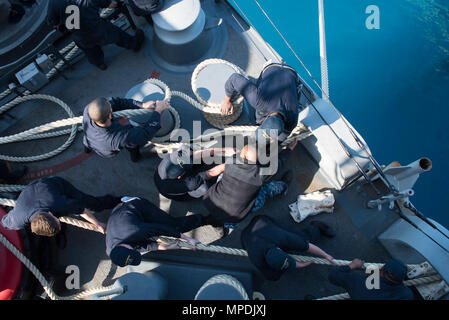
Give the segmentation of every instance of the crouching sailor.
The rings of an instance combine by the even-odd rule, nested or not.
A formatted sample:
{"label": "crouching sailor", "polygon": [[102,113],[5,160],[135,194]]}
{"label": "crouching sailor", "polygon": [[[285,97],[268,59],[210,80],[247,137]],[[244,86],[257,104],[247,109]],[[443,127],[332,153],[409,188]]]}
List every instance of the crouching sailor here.
{"label": "crouching sailor", "polygon": [[31,182],[20,194],[13,210],[3,217],[2,222],[3,226],[7,229],[18,230],[27,227],[31,227],[31,231],[37,235],[46,236],[53,236],[61,231],[61,225],[58,218],[64,216],[79,214],[85,219],[100,228],[104,232],[105,225],[99,222],[93,215],[91,211],[101,211],[112,208],[120,202],[120,198],[109,195],[98,197],[86,194],[80,191],[67,181],[59,177],[47,177]]}
{"label": "crouching sailor", "polygon": [[223,164],[216,168],[216,174],[222,174],[215,184],[209,188],[203,199],[203,204],[213,216],[215,227],[226,227],[224,231],[224,236],[229,231],[228,228],[232,228],[246,217],[251,212],[259,211],[264,205],[267,198],[273,198],[280,195],[285,195],[287,191],[288,185],[291,181],[292,172],[288,171],[281,177],[279,181],[270,181],[283,165],[292,150],[294,149],[296,142],[292,143],[288,148],[277,155],[269,162],[269,166],[272,166],[276,160],[275,170],[262,164],[259,158],[257,147],[252,139],[235,158],[235,162],[231,163]]}
{"label": "crouching sailor", "polygon": [[[349,265],[345,266],[336,267],[330,272],[329,277],[330,282],[335,285],[344,288],[348,293],[351,299],[356,300],[414,300],[414,293],[409,287],[405,286],[403,282],[407,275],[407,268],[402,261],[395,259],[389,259],[386,263],[377,273],[379,279],[374,279],[373,283],[370,282],[367,274],[357,271],[362,269],[364,262],[359,259],[354,259]],[[376,276],[376,271],[372,276]]]}
{"label": "crouching sailor", "polygon": [[[157,131],[161,128],[160,123],[160,116],[169,106],[163,101],[150,101],[143,103],[131,99],[113,98],[109,99],[101,98],[97,98],[90,103],[84,110],[83,115],[83,129],[84,133],[83,142],[86,152],[94,151],[99,155],[106,158],[114,157],[122,148],[126,148],[130,153],[131,161],[136,162],[140,159],[140,153],[139,148],[144,145],[153,138]],[[155,112],[153,112],[146,125],[134,128],[130,125],[121,125],[116,118],[112,117],[112,112],[129,109],[137,109],[139,108],[148,109],[153,108]]]}
{"label": "crouching sailor", "polygon": [[297,125],[298,118],[299,96],[297,88],[299,84],[299,78],[295,70],[288,66],[276,63],[272,63],[264,68],[255,84],[250,81],[240,74],[234,73],[227,81],[225,85],[225,97],[221,104],[221,113],[225,115],[232,111],[233,107],[231,102],[237,94],[242,95],[246,100],[255,110],[255,115],[256,123],[261,126],[256,130],[256,137],[260,136],[267,138],[273,137],[273,139],[282,142],[289,136],[291,132]]}
{"label": "crouching sailor", "polygon": [[242,247],[247,250],[249,259],[252,263],[263,275],[268,280],[274,281],[279,279],[286,271],[309,266],[313,262],[297,262],[285,251],[292,251],[309,252],[313,254],[318,255],[333,263],[334,258],[312,243],[319,239],[321,235],[328,237],[334,237],[335,235],[332,229],[326,223],[315,221],[303,231],[301,231],[289,225],[265,215],[260,215],[253,218],[249,225],[242,231],[241,238]]}
{"label": "crouching sailor", "polygon": [[172,217],[145,199],[124,197],[121,201],[126,201],[115,207],[107,223],[106,246],[106,252],[114,264],[123,267],[127,265],[139,265],[141,261],[141,253],[150,251],[159,250],[180,249],[179,245],[175,243],[171,245],[160,244],[153,241],[151,238],[159,236],[169,236],[186,240],[194,246],[200,243],[196,240],[182,234],[204,225],[208,224],[208,218],[198,214],[180,217]]}
{"label": "crouching sailor", "polygon": [[198,172],[205,166],[202,160],[210,157],[219,156],[220,153],[226,156],[231,156],[235,154],[235,150],[231,148],[212,148],[194,151],[186,147],[182,147],[168,155],[166,155],[160,163],[155,173],[154,178],[155,184],[161,194],[167,198],[179,201],[184,201],[202,197],[207,191],[213,178],[217,176],[217,172],[218,166],[202,172]]}

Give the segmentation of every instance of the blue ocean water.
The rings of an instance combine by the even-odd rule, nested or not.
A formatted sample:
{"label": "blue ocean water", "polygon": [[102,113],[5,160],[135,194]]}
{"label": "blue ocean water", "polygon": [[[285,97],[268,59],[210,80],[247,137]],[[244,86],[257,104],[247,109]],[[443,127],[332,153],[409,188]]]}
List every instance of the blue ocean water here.
{"label": "blue ocean water", "polygon": [[[411,201],[422,213],[449,228],[448,187],[449,142],[449,0],[324,0],[330,92],[331,100],[365,139],[378,163],[386,165],[396,160],[405,166],[423,156],[429,157],[433,162],[432,171],[421,175],[414,188],[415,194]],[[263,7],[320,84],[319,30],[318,19],[318,0],[285,1],[271,0],[258,0]],[[253,0],[235,0],[264,39],[291,65],[295,67],[303,78],[319,93],[299,63]],[[379,7],[380,29],[369,30],[365,23],[370,14],[365,13],[369,4]]]}

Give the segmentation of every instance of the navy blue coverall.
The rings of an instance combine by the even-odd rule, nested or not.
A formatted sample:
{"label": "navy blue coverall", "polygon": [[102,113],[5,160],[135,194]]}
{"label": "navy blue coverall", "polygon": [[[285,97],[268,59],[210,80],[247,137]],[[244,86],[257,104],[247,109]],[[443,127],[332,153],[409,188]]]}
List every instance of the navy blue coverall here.
{"label": "navy blue coverall", "polygon": [[113,43],[121,47],[128,49],[134,49],[136,45],[136,39],[116,26],[100,17],[98,9],[107,7],[111,4],[111,0],[50,0],[47,15],[47,22],[51,27],[56,25],[65,26],[65,22],[69,15],[65,11],[68,6],[73,5],[77,6],[80,10],[80,29],[69,30],[73,33],[75,44],[84,51],[90,63],[98,66],[104,64],[104,54],[101,46]]}
{"label": "navy blue coverall", "polygon": [[2,224],[6,229],[15,230],[19,230],[29,226],[36,213],[44,212],[50,212],[56,217],[78,214],[82,214],[85,208],[97,212],[112,208],[119,203],[119,198],[108,195],[97,197],[83,193],[77,189],[70,183],[63,178],[52,176],[33,181],[21,192],[16,202],[15,208],[2,218]]}
{"label": "navy blue coverall", "polygon": [[235,73],[228,79],[225,85],[225,94],[232,99],[238,94],[242,95],[246,100],[255,110],[256,123],[260,125],[270,114],[279,113],[285,125],[284,132],[280,134],[279,140],[284,140],[297,125],[299,101],[297,87],[299,83],[299,79],[295,71],[287,67],[276,64],[271,64],[264,69],[255,84],[239,74]]}
{"label": "navy blue coverall", "polygon": [[149,243],[154,242],[149,238],[157,236],[169,236],[179,238],[182,233],[192,230],[206,224],[202,215],[198,214],[187,216],[177,217],[173,217],[166,213],[146,199],[136,198],[116,207],[111,214],[107,224],[106,245],[106,252],[108,257],[113,248],[121,244],[127,244],[135,248],[146,247]]}
{"label": "navy blue coverall", "polygon": [[248,256],[253,265],[260,271],[267,280],[276,281],[283,275],[284,271],[276,270],[270,267],[265,260],[265,254],[269,249],[277,247],[285,251],[294,251],[303,252],[309,250],[309,242],[315,242],[320,236],[320,232],[317,226],[309,226],[303,231],[298,230],[289,225],[265,215],[258,215],[252,219],[249,225],[242,231],[241,238],[241,242],[244,249],[248,251]]}
{"label": "navy blue coverall", "polygon": [[[88,106],[86,106],[83,113],[83,132],[84,130],[83,144],[88,148],[93,150],[98,154],[103,157],[109,158],[115,156],[122,148],[133,149],[144,145],[153,138],[156,133],[160,128],[160,114],[154,111],[145,126],[135,128],[130,125],[121,125],[113,116],[111,125],[108,127],[100,127],[89,117],[88,110]],[[117,111],[129,109],[137,109],[142,107],[142,103],[131,99],[113,98],[109,99],[113,111]]]}
{"label": "navy blue coverall", "polygon": [[400,284],[395,284],[382,277],[379,280],[379,289],[368,289],[366,285],[367,274],[364,274],[359,271],[354,271],[348,266],[333,267],[333,270],[330,272],[329,277],[330,282],[335,285],[345,289],[353,300],[413,300],[414,296],[413,291],[402,283]]}

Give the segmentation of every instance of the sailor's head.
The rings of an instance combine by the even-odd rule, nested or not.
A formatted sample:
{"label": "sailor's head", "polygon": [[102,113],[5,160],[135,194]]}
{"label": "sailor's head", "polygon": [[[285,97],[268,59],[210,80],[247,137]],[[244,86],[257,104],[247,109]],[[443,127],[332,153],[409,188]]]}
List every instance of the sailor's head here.
{"label": "sailor's head", "polygon": [[291,270],[296,268],[296,261],[289,255],[283,251],[278,248],[274,247],[266,251],[265,256],[266,263],[267,263],[269,267],[275,270],[279,271],[283,271]]}
{"label": "sailor's head", "polygon": [[91,102],[89,103],[88,108],[88,113],[90,118],[96,123],[100,125],[105,125],[112,117],[112,108],[110,102],[105,98],[101,97],[95,99]]}
{"label": "sailor's head", "polygon": [[243,160],[244,159],[248,160],[249,163],[256,163],[258,158],[258,156],[257,152],[258,152],[255,139],[249,139],[248,143],[244,146],[240,152],[240,156]]}
{"label": "sailor's head", "polygon": [[402,283],[405,279],[407,275],[407,268],[405,264],[401,261],[397,259],[389,259],[381,269],[381,275],[389,281],[393,283],[398,284]]}
{"label": "sailor's head", "polygon": [[42,236],[46,236],[50,237],[56,235],[61,229],[61,225],[59,219],[50,212],[40,212],[35,214],[31,221],[31,231],[36,234]]}
{"label": "sailor's head", "polygon": [[140,252],[136,250],[132,247],[130,245],[124,244],[120,244],[112,249],[110,253],[110,258],[113,263],[121,267],[124,267],[128,265],[139,265],[141,262],[141,256]]}
{"label": "sailor's head", "polygon": [[272,143],[264,144],[266,143],[261,143],[252,137],[249,137],[248,141],[240,151],[239,155],[241,159],[245,159],[245,163],[254,164],[265,164],[269,163],[273,160],[277,160],[277,158],[273,159],[270,155],[277,156],[278,152],[277,151],[277,143]]}

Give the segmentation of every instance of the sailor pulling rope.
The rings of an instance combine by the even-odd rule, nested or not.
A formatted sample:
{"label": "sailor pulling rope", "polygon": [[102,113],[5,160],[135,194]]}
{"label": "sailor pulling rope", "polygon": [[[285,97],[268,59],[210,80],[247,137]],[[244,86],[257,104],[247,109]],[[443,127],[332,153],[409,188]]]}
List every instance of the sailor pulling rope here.
{"label": "sailor pulling rope", "polygon": [[[22,157],[0,156],[4,160],[21,162],[36,161],[46,159],[58,154],[70,146],[74,139],[78,129],[77,125],[82,122],[82,117],[76,117],[67,105],[57,98],[45,95],[31,95],[27,94],[23,97],[19,97],[0,108],[1,113],[20,103],[34,99],[44,99],[57,103],[69,114],[70,118],[53,122],[13,135],[0,138],[0,144],[58,136],[70,133],[68,140],[59,148],[51,152],[42,155],[31,157]],[[245,75],[242,70],[226,61],[217,59],[209,59],[199,65],[192,76],[192,89],[200,102],[181,92],[171,91],[166,84],[159,80],[151,78],[147,81],[160,87],[165,93],[165,99],[168,103],[172,96],[177,96],[185,100],[204,113],[207,120],[217,127],[225,129],[215,135],[232,134],[250,134],[256,130],[257,126],[226,126],[227,123],[234,121],[220,115],[217,106],[209,104],[201,99],[196,90],[196,78],[199,72],[209,64],[220,63],[226,63],[239,73]],[[42,274],[15,248],[2,236],[0,241],[22,261],[38,279],[51,299],[78,299],[102,291],[107,291],[112,288],[96,288],[80,294],[68,297],[58,297],[51,289]],[[246,250],[210,245],[198,244],[196,248],[205,251],[245,256],[247,256]],[[77,219],[61,216],[60,221],[89,230],[101,232],[96,226]],[[158,149],[179,147],[179,143],[162,143],[169,139],[169,135],[152,140]],[[312,257],[293,255],[294,259],[300,262],[306,262],[311,261],[317,264],[331,264],[325,259]],[[126,110],[113,113],[117,117],[127,117],[142,114],[149,111],[142,109],[140,110]],[[292,140],[299,139],[304,128],[300,122],[288,139],[284,141],[283,145],[289,144]],[[23,190],[24,186],[13,185],[11,186],[1,186],[0,191],[7,191],[11,192]],[[179,115],[175,109],[170,106],[170,111],[175,119],[175,129],[180,128],[180,120]],[[9,199],[0,199],[0,204],[8,206],[14,206],[15,202]],[[351,261],[339,260],[334,260],[336,265],[347,265]],[[67,126],[73,126],[68,130],[64,130],[47,133],[54,129]],[[192,248],[192,245],[184,241],[179,241],[180,247]],[[172,242],[176,240],[164,237],[153,240],[167,242]],[[365,266],[374,265],[380,267],[384,264],[376,263],[366,263]],[[241,98],[235,114],[239,114],[239,107],[241,113]],[[204,137],[200,137],[191,142],[200,143]],[[77,46],[66,49],[73,51]],[[418,265],[409,265],[409,268],[414,268]]]}
{"label": "sailor pulling rope", "polygon": [[[48,296],[53,300],[57,300],[61,299],[68,300],[72,299],[75,300],[90,296],[97,293],[111,290],[114,286],[104,287],[98,287],[67,297],[61,297],[56,295],[45,278],[33,264],[0,233],[0,242],[12,252],[36,277],[44,288]],[[247,256],[247,252],[242,249],[231,248],[212,245],[205,245],[200,243],[196,245],[196,249],[204,251],[227,254],[242,256]],[[64,223],[70,224],[84,229],[103,233],[96,225],[76,219],[68,217],[60,217],[59,220]],[[177,243],[180,248],[185,248],[192,249],[194,246],[190,243],[181,239],[177,239],[169,237],[159,237],[152,240],[168,244],[173,243]],[[441,281],[440,275],[434,275],[430,276],[406,281],[406,285],[412,285],[425,284],[437,281]],[[306,262],[311,261],[317,264],[330,265],[329,261],[325,259],[307,256],[291,255],[295,260],[301,262]],[[342,294],[324,298],[330,300],[340,300],[349,298],[347,294]],[[350,261],[334,259],[335,265],[348,265]],[[14,205],[14,201],[7,199],[8,203],[4,199],[0,199],[0,204],[7,205]],[[365,263],[364,267],[372,266],[383,267],[382,263]],[[420,265],[408,265],[412,270]]]}

